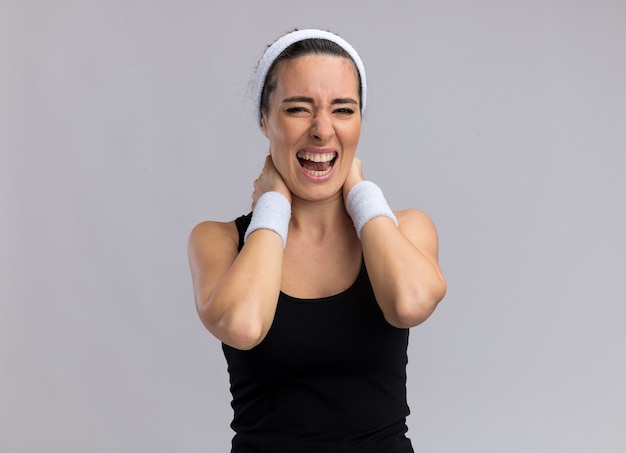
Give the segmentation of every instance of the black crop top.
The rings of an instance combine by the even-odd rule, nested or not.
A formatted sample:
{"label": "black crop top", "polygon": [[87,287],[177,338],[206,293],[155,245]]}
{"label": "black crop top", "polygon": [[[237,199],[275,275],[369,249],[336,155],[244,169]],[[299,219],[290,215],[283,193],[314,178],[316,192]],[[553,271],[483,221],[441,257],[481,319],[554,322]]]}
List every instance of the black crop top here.
{"label": "black crop top", "polygon": [[[236,431],[232,453],[264,452],[273,453],[287,452],[292,453],[365,452],[404,453],[413,452],[410,441],[404,436],[407,430],[405,421],[409,411],[406,399],[406,376],[408,329],[398,329],[387,323],[375,299],[364,263],[358,277],[351,287],[337,295],[319,299],[297,299],[281,292],[272,326],[262,343],[246,352],[223,345],[230,379],[234,417],[231,427]],[[243,246],[243,235],[250,221],[249,215],[236,219],[240,237],[240,251]]]}

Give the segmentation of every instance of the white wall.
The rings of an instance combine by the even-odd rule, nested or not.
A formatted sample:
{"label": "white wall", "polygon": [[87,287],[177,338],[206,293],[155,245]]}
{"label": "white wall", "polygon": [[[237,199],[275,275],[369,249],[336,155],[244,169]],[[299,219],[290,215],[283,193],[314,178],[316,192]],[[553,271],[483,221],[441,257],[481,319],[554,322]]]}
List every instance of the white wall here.
{"label": "white wall", "polygon": [[255,64],[266,44],[293,27],[324,27],[340,33],[359,50],[367,66],[370,91],[360,153],[367,176],[382,186],[393,208],[419,207],[431,214],[440,231],[442,265],[449,281],[449,293],[432,318],[411,333],[409,377],[410,431],[417,452],[622,452],[626,446],[625,286],[626,262],[626,3],[616,0],[343,2],[225,1],[68,1],[45,2],[3,0],[0,7],[0,451],[15,453],[50,452],[228,452],[231,434],[227,374],[219,343],[205,331],[195,315],[186,257],[187,234],[202,219],[228,220],[248,210],[253,179],[260,169],[267,145],[254,126],[247,92]]}

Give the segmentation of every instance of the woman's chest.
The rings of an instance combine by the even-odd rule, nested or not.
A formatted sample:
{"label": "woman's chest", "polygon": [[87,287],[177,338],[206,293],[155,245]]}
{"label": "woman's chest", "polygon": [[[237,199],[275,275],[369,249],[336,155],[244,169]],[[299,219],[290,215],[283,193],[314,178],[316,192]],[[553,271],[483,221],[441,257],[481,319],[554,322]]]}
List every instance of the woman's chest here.
{"label": "woman's chest", "polygon": [[408,331],[394,328],[386,322],[379,308],[363,269],[355,284],[343,293],[327,298],[316,300],[301,300],[281,294],[273,324],[263,342],[249,353],[249,365],[262,364],[265,372],[277,379],[287,376],[313,376],[330,372],[349,375],[369,375],[405,362]]}
{"label": "woman's chest", "polygon": [[344,291],[353,285],[359,273],[362,262],[362,253],[360,248],[351,250],[340,250],[329,248],[322,248],[315,250],[310,249],[286,251],[283,261],[281,291],[293,297],[304,299],[314,299],[333,296]]}

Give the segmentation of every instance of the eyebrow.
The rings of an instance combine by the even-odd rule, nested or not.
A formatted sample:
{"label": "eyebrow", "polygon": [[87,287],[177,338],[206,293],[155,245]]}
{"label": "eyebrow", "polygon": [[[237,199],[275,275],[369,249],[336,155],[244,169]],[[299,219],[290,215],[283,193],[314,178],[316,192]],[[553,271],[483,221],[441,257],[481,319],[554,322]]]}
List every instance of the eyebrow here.
{"label": "eyebrow", "polygon": [[[313,104],[315,103],[314,99],[310,97],[302,96],[295,96],[293,97],[287,98],[282,101],[283,103],[298,102],[303,102]],[[348,98],[339,98],[331,100],[331,105],[340,104],[359,104],[354,98],[346,97]]]}

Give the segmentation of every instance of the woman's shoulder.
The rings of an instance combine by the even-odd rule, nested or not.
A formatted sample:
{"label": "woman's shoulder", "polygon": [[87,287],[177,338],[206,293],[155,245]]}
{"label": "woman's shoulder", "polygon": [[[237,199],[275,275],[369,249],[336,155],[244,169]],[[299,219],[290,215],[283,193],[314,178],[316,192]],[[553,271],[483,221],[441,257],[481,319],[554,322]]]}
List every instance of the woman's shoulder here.
{"label": "woman's shoulder", "polygon": [[424,211],[417,209],[408,209],[394,212],[395,215],[398,221],[398,226],[406,236],[407,235],[415,244],[424,242],[434,244],[438,243],[436,227],[434,223],[428,215]]}
{"label": "woman's shoulder", "polygon": [[236,222],[235,220],[225,222],[219,221],[207,220],[199,223],[192,228],[189,238],[189,245],[192,247],[213,244],[232,244],[232,246],[237,247],[239,240],[239,235]]}
{"label": "woman's shoulder", "polygon": [[399,225],[404,224],[420,226],[434,226],[432,221],[426,212],[414,208],[396,211],[393,213],[396,217]]}

